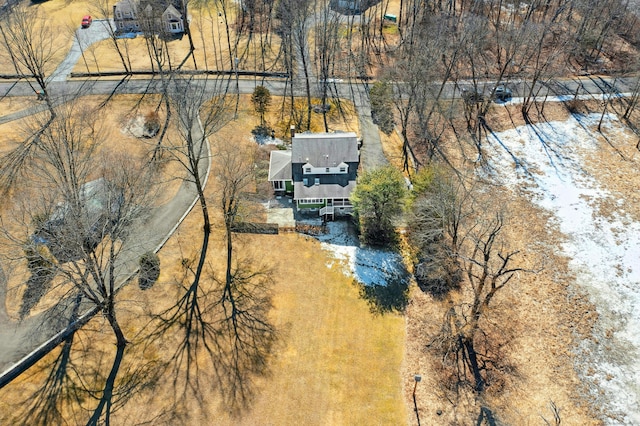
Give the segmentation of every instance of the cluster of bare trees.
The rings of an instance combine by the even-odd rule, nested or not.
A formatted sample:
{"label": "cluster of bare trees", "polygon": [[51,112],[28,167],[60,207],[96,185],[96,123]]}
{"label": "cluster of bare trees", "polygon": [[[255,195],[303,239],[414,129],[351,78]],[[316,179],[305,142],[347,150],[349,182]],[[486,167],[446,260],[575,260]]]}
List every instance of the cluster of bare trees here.
{"label": "cluster of bare trees", "polygon": [[444,370],[443,387],[457,394],[467,389],[481,394],[486,387],[501,382],[500,374],[508,374],[508,364],[500,350],[503,338],[492,318],[491,303],[496,295],[507,285],[516,281],[519,274],[529,272],[522,267],[518,257],[518,250],[512,248],[506,234],[509,228],[508,213],[488,200],[471,184],[460,181],[457,177],[438,172],[430,177],[423,189],[413,202],[410,223],[412,243],[417,250],[415,276],[420,288],[448,306],[440,331],[427,346],[434,355],[443,361]]}
{"label": "cluster of bare trees", "polygon": [[[587,72],[629,72],[628,53],[639,45],[629,37],[629,25],[637,25],[637,18],[626,1],[595,2],[578,0],[569,2],[541,1],[528,2],[495,0],[482,2],[462,1],[403,1],[398,23],[400,39],[381,75],[390,81],[400,81],[396,90],[398,125],[405,144],[405,166],[418,165],[435,157],[442,159],[446,154],[442,144],[442,136],[476,147],[478,157],[482,158],[483,135],[487,132],[486,122],[495,88],[502,84],[517,84],[522,99],[521,112],[525,122],[541,117],[545,103],[536,98],[552,80]],[[463,101],[462,112],[449,101],[452,94],[443,89],[447,83],[457,88]],[[468,131],[462,132],[456,118],[463,116]]]}

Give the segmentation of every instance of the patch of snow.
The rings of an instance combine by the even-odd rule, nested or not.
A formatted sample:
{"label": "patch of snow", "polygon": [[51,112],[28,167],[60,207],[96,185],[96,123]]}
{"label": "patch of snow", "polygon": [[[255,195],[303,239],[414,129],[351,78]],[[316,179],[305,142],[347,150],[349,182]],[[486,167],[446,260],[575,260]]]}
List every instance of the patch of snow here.
{"label": "patch of snow", "polygon": [[[397,253],[392,251],[360,246],[358,238],[348,228],[347,222],[341,221],[327,222],[327,233],[316,237],[322,242],[322,248],[332,253],[334,258],[344,267],[344,272],[364,285],[383,285],[406,275],[402,257]],[[330,262],[327,266],[332,267],[334,263]]]}
{"label": "patch of snow", "polygon": [[[612,93],[606,93],[602,94],[600,93],[573,95],[541,96],[533,97],[531,100],[540,103],[545,102],[568,102],[573,100],[590,101],[588,100],[604,101],[608,101],[614,98],[625,98],[632,97],[633,93],[623,93],[616,92]],[[521,97],[514,97],[504,100],[497,100],[493,101],[498,105],[509,105],[522,104],[525,99]]]}
{"label": "patch of snow", "polygon": [[259,145],[282,145],[286,143],[282,140],[278,138],[273,138],[270,136],[255,135],[251,136],[251,141],[258,144]]}
{"label": "patch of snow", "polygon": [[[570,267],[576,278],[576,284],[588,291],[599,315],[597,341],[584,341],[581,347],[584,364],[575,366],[593,388],[593,396],[610,418],[604,420],[609,424],[640,425],[640,225],[625,213],[624,206],[631,201],[618,199],[599,184],[597,176],[590,175],[582,166],[581,150],[598,148],[595,131],[601,114],[584,116],[577,115],[566,121],[526,126],[490,135],[491,161],[496,177],[513,189],[525,187],[532,195],[533,202],[553,213],[555,224],[567,238],[562,248],[565,255],[571,258]],[[599,216],[597,209],[598,201],[610,199],[617,208],[609,217]],[[616,116],[605,116],[604,124],[610,131],[624,131]],[[586,372],[591,367],[598,371],[588,378]],[[640,173],[627,179],[640,182]]]}

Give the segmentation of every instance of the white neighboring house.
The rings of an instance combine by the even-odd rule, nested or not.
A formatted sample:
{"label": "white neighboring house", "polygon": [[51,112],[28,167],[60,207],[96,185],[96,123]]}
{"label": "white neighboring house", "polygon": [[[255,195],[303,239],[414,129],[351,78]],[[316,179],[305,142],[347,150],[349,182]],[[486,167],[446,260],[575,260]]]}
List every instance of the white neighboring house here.
{"label": "white neighboring house", "polygon": [[185,29],[184,24],[184,18],[186,15],[186,2],[178,0],[172,2],[157,0],[122,0],[114,5],[113,17],[117,32],[121,33],[150,31],[155,33],[174,34],[179,34],[184,33]]}

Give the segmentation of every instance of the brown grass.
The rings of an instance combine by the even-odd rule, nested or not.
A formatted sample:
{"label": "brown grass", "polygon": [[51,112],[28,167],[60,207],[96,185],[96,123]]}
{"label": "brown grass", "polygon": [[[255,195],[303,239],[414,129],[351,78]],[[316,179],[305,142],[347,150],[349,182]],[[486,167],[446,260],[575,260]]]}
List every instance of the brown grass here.
{"label": "brown grass", "polygon": [[[212,5],[209,9],[192,7],[188,10],[192,21],[190,25],[195,49],[193,57],[184,62],[183,69],[209,69],[232,70],[233,66],[223,18],[218,16],[218,9]],[[260,43],[261,34],[255,34],[250,41],[247,35],[242,35],[236,40],[235,26],[231,24],[229,36],[232,50],[237,43],[240,60],[238,69],[264,70],[266,66],[271,71],[283,71],[279,68],[271,69],[276,60],[280,45],[279,38],[270,33],[269,43],[263,52]],[[124,67],[112,40],[108,39],[92,45],[85,53],[85,61],[79,61],[74,68],[74,72],[123,71]],[[118,39],[119,48],[133,70],[149,70],[158,65],[151,63],[146,41],[141,35],[133,39]],[[167,70],[170,62],[174,68],[188,57],[190,47],[188,37],[183,35],[183,38],[167,41],[168,61],[164,66]],[[229,23],[235,21],[236,13],[233,5],[228,16]],[[264,54],[264,63],[261,55]]]}

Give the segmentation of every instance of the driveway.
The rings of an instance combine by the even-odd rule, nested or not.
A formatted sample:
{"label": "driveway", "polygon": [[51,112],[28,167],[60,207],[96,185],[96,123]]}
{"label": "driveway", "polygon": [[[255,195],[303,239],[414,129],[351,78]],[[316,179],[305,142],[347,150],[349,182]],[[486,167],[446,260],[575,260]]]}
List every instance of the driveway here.
{"label": "driveway", "polygon": [[75,37],[74,42],[67,56],[50,76],[47,80],[48,82],[55,81],[65,81],[70,74],[74,67],[82,57],[84,51],[93,43],[109,38],[114,28],[112,20],[94,20],[91,26],[87,28],[78,28],[75,33]]}

